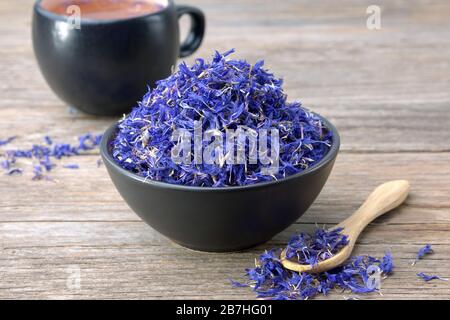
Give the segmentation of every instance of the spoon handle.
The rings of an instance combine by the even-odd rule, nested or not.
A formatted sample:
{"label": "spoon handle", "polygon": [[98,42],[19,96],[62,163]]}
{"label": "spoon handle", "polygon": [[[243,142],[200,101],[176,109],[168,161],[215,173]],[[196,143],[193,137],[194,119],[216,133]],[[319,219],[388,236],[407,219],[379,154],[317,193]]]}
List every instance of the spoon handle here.
{"label": "spoon handle", "polygon": [[406,198],[410,189],[410,185],[408,181],[404,180],[396,180],[381,184],[370,194],[366,200],[356,212],[337,226],[345,229],[344,233],[354,236],[349,239],[356,241],[357,235],[371,222],[378,217],[400,205]]}

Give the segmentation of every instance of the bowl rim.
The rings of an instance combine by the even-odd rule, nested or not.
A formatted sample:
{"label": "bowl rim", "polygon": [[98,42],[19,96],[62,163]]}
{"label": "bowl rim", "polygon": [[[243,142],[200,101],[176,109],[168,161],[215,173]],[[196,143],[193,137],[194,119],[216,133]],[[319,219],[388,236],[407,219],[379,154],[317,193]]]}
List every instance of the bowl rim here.
{"label": "bowl rim", "polygon": [[332,132],[332,143],[330,148],[326,155],[318,162],[314,165],[300,172],[293,174],[281,179],[261,182],[253,184],[240,186],[210,187],[179,185],[161,181],[157,181],[145,178],[123,168],[118,164],[115,161],[109,151],[110,142],[117,131],[119,122],[113,124],[104,132],[100,145],[100,153],[107,167],[111,168],[121,175],[122,175],[134,181],[139,182],[151,186],[164,189],[172,189],[188,191],[211,192],[236,191],[243,190],[251,190],[278,184],[301,177],[313,174],[325,166],[334,159],[336,158],[340,147],[340,136],[335,126],[328,120],[319,114],[312,112],[314,114],[324,123],[326,128]]}

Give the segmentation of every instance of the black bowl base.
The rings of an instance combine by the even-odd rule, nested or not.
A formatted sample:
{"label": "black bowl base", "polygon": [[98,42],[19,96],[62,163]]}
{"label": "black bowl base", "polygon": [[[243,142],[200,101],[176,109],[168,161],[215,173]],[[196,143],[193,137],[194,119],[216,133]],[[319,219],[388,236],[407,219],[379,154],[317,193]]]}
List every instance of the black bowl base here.
{"label": "black bowl base", "polygon": [[268,242],[270,239],[250,245],[243,246],[241,247],[222,249],[217,249],[206,247],[201,247],[191,246],[191,245],[178,242],[172,239],[168,239],[176,245],[179,246],[183,247],[185,249],[192,251],[204,253],[236,253],[246,251]]}

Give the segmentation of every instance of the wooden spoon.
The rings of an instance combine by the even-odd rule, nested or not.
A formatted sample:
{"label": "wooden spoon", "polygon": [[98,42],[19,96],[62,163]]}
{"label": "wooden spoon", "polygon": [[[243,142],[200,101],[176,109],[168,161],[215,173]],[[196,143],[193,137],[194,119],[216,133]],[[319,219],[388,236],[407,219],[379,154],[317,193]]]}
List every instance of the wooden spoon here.
{"label": "wooden spoon", "polygon": [[330,258],[320,262],[314,266],[301,264],[287,259],[285,249],[281,254],[281,262],[286,269],[298,272],[304,272],[317,273],[326,271],[337,267],[345,262],[351,255],[357,239],[360,234],[368,224],[378,217],[400,205],[407,197],[410,187],[409,181],[404,180],[398,180],[385,183],[377,187],[369,196],[359,209],[352,215],[333,228],[343,228],[341,233],[347,235],[349,239],[349,243],[344,247],[340,251]]}

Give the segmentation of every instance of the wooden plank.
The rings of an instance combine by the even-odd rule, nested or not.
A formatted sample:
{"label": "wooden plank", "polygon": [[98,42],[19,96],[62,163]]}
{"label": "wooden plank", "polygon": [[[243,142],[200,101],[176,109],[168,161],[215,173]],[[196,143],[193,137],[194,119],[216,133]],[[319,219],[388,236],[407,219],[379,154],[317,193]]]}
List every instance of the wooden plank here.
{"label": "wooden plank", "polygon": [[[88,298],[206,298],[249,299],[254,296],[246,290],[230,289],[228,278],[241,279],[243,270],[251,265],[255,257],[265,249],[284,245],[293,232],[313,230],[314,223],[335,223],[353,211],[377,183],[389,179],[410,177],[413,181],[413,192],[405,207],[378,220],[368,228],[358,243],[357,253],[381,256],[385,250],[392,249],[398,269],[383,285],[383,297],[376,295],[361,298],[450,298],[448,283],[421,283],[414,274],[420,271],[428,271],[448,277],[448,265],[450,258],[450,225],[447,199],[444,193],[431,196],[427,190],[434,189],[437,175],[448,170],[448,153],[432,154],[404,154],[400,160],[389,154],[344,154],[340,156],[328,185],[310,211],[295,224],[266,244],[239,254],[209,254],[190,251],[174,244],[137,219],[122,202],[106,176],[103,168],[96,168],[94,155],[74,159],[82,166],[79,171],[55,169],[54,176],[59,182],[31,182],[27,176],[2,179],[2,188],[23,189],[19,193],[28,191],[26,204],[16,197],[7,200],[0,225],[1,244],[0,270],[6,275],[0,286],[0,297],[65,298],[77,297]],[[78,293],[66,288],[67,268],[77,264],[82,270],[82,288]],[[431,243],[437,252],[413,268],[410,264],[418,248],[426,243]],[[423,163],[429,163],[430,172],[419,171]],[[443,174],[442,188],[448,187],[448,175]],[[335,293],[332,297],[340,300],[343,295]],[[407,165],[413,158],[419,165]],[[83,177],[85,185],[78,183],[78,177]],[[367,180],[367,176],[374,176],[370,184]],[[165,284],[177,284],[173,289]],[[353,167],[350,177],[346,172]],[[58,198],[52,197],[58,189]],[[390,165],[380,169],[386,162]]]}
{"label": "wooden plank", "polygon": [[[251,299],[255,296],[246,289],[231,289],[228,279],[242,279],[243,269],[251,266],[255,257],[265,249],[284,245],[293,232],[313,230],[315,224],[335,224],[354,211],[376,185],[390,179],[409,179],[412,184],[411,195],[404,206],[371,224],[358,242],[355,254],[382,255],[387,248],[392,250],[396,265],[395,274],[382,283],[383,297],[376,294],[360,297],[366,299],[450,299],[449,282],[423,282],[414,275],[421,270],[449,278],[450,250],[450,131],[445,129],[450,121],[450,43],[442,40],[450,37],[450,3],[446,1],[379,1],[382,11],[382,30],[373,32],[365,28],[365,9],[372,1],[279,1],[275,7],[270,2],[233,0],[226,1],[188,0],[183,2],[202,7],[208,17],[208,32],[202,47],[191,59],[209,56],[214,49],[223,51],[235,46],[238,56],[254,61],[265,56],[267,64],[275,73],[284,76],[289,99],[300,99],[307,106],[331,119],[338,127],[342,140],[342,150],[330,179],[316,202],[299,221],[266,244],[241,253],[209,254],[191,251],[175,245],[142,222],[124,203],[108,178],[104,167],[97,168],[98,153],[63,160],[61,164],[80,163],[80,170],[57,168],[51,174],[53,181],[32,182],[29,169],[21,178],[0,175],[0,298],[136,298],[203,299],[208,298]],[[12,135],[21,136],[10,146],[0,148],[0,155],[9,147],[28,146],[48,134],[62,141],[73,141],[77,135],[87,132],[101,132],[118,118],[98,118],[71,111],[53,95],[40,74],[32,52],[30,34],[32,0],[11,4],[0,2],[0,115],[0,139]],[[412,267],[410,263],[419,247],[426,243],[432,244],[436,253]],[[76,291],[66,286],[69,267],[80,267],[82,288]],[[329,298],[342,299],[343,294],[334,292]]]}
{"label": "wooden plank", "polygon": [[[385,181],[397,179],[407,179],[411,181],[412,187],[411,195],[407,200],[405,205],[399,212],[380,219],[379,223],[405,224],[414,223],[449,223],[450,217],[447,212],[450,207],[450,153],[437,153],[369,154],[342,153],[338,157],[330,178],[317,200],[301,221],[307,223],[337,223],[356,209],[376,186]],[[23,176],[0,176],[0,207],[2,211],[0,221],[138,221],[138,219],[123,202],[111,182],[104,166],[97,167],[98,155],[64,158],[49,175],[52,181],[33,181],[29,163],[21,164],[26,170]],[[70,163],[78,163],[81,169],[75,170],[65,169],[60,166]]]}
{"label": "wooden plank", "polygon": [[[180,299],[187,298],[202,299],[206,298],[223,299],[251,299],[255,296],[247,289],[234,289],[230,287],[229,278],[241,280],[245,268],[251,266],[256,252],[249,252],[238,254],[208,254],[189,251],[167,244],[163,247],[154,246],[119,245],[115,246],[87,245],[59,246],[55,245],[48,247],[41,246],[34,242],[30,247],[10,248],[3,249],[1,268],[3,279],[0,288],[0,298],[135,298],[159,298]],[[392,247],[396,265],[395,273],[382,283],[383,296],[375,294],[360,297],[366,299],[419,298],[417,299],[450,298],[450,288],[447,282],[436,281],[431,283],[424,283],[414,275],[418,272],[432,270],[433,273],[448,277],[449,245],[436,246],[436,254],[413,267],[410,265],[413,255],[409,244],[404,246],[396,245]],[[78,291],[66,287],[66,283],[69,275],[68,268],[79,268],[81,277],[81,287]],[[377,245],[359,245],[359,253],[378,255],[383,253]],[[333,292],[331,298],[341,299],[346,293]],[[98,226],[98,230],[105,228],[105,225]]]}

